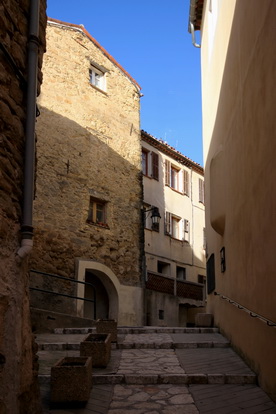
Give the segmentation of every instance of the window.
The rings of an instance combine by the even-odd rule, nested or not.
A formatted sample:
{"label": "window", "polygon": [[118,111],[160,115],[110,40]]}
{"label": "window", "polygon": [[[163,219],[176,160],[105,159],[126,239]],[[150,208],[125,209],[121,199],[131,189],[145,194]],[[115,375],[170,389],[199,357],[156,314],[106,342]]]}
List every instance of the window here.
{"label": "window", "polygon": [[159,180],[159,157],[157,153],[153,152],[151,152],[143,148],[142,151],[142,171],[145,176],[151,177],[154,179]]}
{"label": "window", "polygon": [[206,276],[202,275],[198,275],[198,283],[206,285]]}
{"label": "window", "polygon": [[172,188],[177,191],[189,196],[189,173],[187,170],[181,169],[171,164],[170,160],[165,160],[165,185],[166,185]]}
{"label": "window", "polygon": [[165,217],[165,234],[170,236],[176,239],[181,240],[188,242],[189,242],[189,238],[190,230],[189,221],[185,219],[181,219],[181,218],[169,212],[166,212]]}
{"label": "window", "polygon": [[207,290],[208,294],[215,290],[216,285],[215,276],[215,257],[212,253],[207,262],[207,267],[206,265],[207,271]]}
{"label": "window", "polygon": [[99,69],[93,66],[91,66],[89,70],[89,80],[92,85],[104,91],[106,90],[105,73]]}
{"label": "window", "polygon": [[144,175],[148,176],[148,151],[147,151],[143,149],[142,152],[142,171]]}
{"label": "window", "polygon": [[186,268],[178,266],[176,268],[176,276],[178,280],[186,280]]}
{"label": "window", "polygon": [[201,179],[199,179],[199,202],[204,204],[204,181]]}
{"label": "window", "polygon": [[152,156],[152,178],[158,180],[159,180],[159,158],[157,153],[152,152],[151,154]]}
{"label": "window", "polygon": [[171,188],[175,189],[175,190],[179,191],[179,170],[175,168],[172,165],[170,173],[171,178],[170,183]]}
{"label": "window", "polygon": [[106,218],[106,202],[90,197],[89,209],[88,214],[87,222],[89,223],[96,224],[106,227],[107,227]]}
{"label": "window", "polygon": [[171,235],[173,238],[180,239],[180,219],[174,216],[172,216],[172,230]]}
{"label": "window", "polygon": [[161,310],[160,308],[159,313],[159,320],[164,320],[164,310]]}
{"label": "window", "polygon": [[166,263],[167,262],[158,261],[157,264],[157,272],[162,274],[170,276],[170,264]]}

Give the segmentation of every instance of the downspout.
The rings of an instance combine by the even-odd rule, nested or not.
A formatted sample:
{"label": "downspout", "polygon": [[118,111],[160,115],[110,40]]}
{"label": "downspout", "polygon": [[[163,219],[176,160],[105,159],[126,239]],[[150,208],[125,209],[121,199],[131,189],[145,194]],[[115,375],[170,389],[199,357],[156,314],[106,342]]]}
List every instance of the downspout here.
{"label": "downspout", "polygon": [[35,167],[35,133],[36,111],[37,82],[39,36],[39,24],[40,0],[30,0],[30,7],[29,33],[28,44],[27,69],[27,89],[26,112],[25,141],[25,153],[24,176],[24,183],[23,206],[21,231],[22,235],[21,246],[17,251],[17,255],[20,261],[24,259],[30,252],[33,246],[33,209],[34,189]]}
{"label": "downspout", "polygon": [[195,48],[201,48],[201,45],[196,42],[195,36],[195,32],[194,23],[196,15],[196,6],[197,0],[190,0],[190,6],[189,17],[188,30],[190,34],[191,32],[192,38],[192,42]]}

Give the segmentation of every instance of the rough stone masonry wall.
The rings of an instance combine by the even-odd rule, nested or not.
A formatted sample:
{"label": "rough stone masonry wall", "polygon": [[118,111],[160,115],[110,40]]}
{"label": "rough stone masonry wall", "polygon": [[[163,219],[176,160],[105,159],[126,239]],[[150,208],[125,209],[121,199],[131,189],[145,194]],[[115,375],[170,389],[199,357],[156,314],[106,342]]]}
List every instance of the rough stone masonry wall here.
{"label": "rough stone masonry wall", "polygon": [[[141,159],[139,114],[139,94],[137,88],[123,72],[108,59],[98,47],[81,32],[67,27],[62,27],[49,24],[47,30],[47,52],[44,57],[43,73],[44,77],[40,102],[41,115],[38,120],[38,174],[35,207],[35,245],[32,261],[33,268],[71,278],[75,278],[75,258],[91,259],[106,265],[114,272],[122,285],[141,286],[141,213],[142,193],[140,165]],[[108,228],[98,227],[87,223],[89,200],[91,195],[107,202],[107,220]],[[107,91],[103,93],[89,84],[90,60],[107,69],[106,75]],[[65,312],[72,312],[72,301],[40,296],[35,305]],[[62,292],[71,293],[73,289],[70,284],[59,282],[56,287]],[[47,288],[52,288],[54,284],[52,280],[42,285]]]}
{"label": "rough stone masonry wall", "polygon": [[[37,375],[37,365],[35,361],[35,350],[32,350],[33,342],[30,323],[27,264],[26,260],[20,264],[16,262],[15,255],[20,243],[20,233],[21,209],[23,186],[24,137],[26,86],[24,79],[27,75],[26,67],[29,8],[29,0],[21,1],[12,0],[0,3],[0,41],[1,45],[0,54],[0,413],[41,413]],[[42,56],[45,48],[46,2],[42,0],[40,14],[40,38],[39,69],[42,64]],[[18,72],[9,64],[8,55],[12,58],[17,68],[23,75],[22,82],[18,78]],[[42,77],[40,69],[37,77],[40,84]]]}

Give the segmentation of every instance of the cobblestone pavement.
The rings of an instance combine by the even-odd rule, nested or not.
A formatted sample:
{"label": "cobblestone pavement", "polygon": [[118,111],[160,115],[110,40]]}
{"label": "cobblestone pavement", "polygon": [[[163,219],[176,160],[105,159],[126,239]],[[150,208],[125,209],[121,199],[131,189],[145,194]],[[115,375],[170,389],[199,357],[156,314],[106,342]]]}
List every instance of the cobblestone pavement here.
{"label": "cobblestone pavement", "polygon": [[146,413],[151,414],[198,414],[199,412],[189,391],[187,386],[183,385],[176,386],[171,384],[165,385],[115,385],[112,400],[107,414],[142,414]]}
{"label": "cobblestone pavement", "polygon": [[118,344],[113,346],[111,353],[111,360],[106,368],[93,368],[93,374],[94,382],[89,399],[85,407],[64,406],[58,409],[50,406],[50,367],[59,359],[64,356],[79,354],[78,342],[82,337],[77,329],[75,336],[71,334],[63,335],[61,331],[56,335],[39,335],[38,340],[39,345],[41,394],[44,414],[276,414],[276,406],[262,390],[255,384],[256,376],[229,346],[228,341],[216,331],[203,333],[193,331],[189,333],[173,332],[137,332],[133,333],[123,332],[118,337]]}
{"label": "cobblestone pavement", "polygon": [[183,374],[186,372],[180,366],[179,362],[174,350],[170,349],[133,349],[131,350],[122,350],[122,355],[120,365],[118,370],[118,374],[129,374],[140,375],[149,374],[153,375],[168,374]]}

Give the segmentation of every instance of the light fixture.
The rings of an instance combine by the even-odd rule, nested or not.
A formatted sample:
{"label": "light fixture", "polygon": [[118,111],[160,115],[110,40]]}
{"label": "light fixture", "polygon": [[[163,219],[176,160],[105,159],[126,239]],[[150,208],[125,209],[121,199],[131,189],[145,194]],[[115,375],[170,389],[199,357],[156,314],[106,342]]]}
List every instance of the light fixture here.
{"label": "light fixture", "polygon": [[142,211],[144,212],[144,218],[146,218],[146,213],[151,212],[152,214],[151,213],[152,225],[159,224],[161,217],[158,207],[151,207],[150,209]]}

